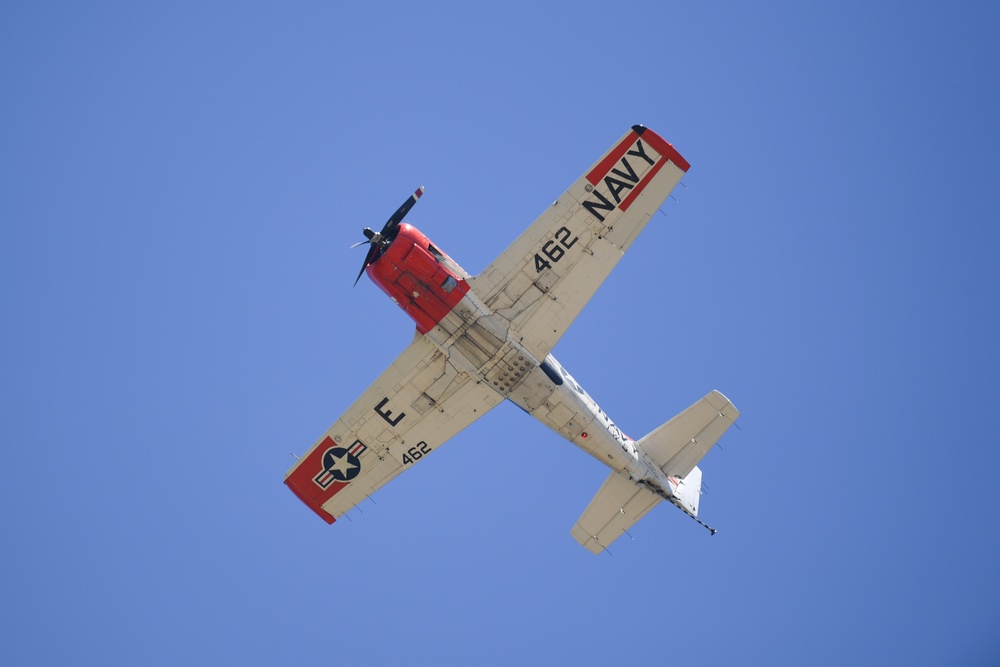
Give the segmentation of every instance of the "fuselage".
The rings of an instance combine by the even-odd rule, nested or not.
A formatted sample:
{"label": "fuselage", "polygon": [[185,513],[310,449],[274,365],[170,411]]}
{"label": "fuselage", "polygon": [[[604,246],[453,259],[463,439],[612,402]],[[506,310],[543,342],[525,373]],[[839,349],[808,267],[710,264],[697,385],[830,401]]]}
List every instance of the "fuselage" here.
{"label": "fuselage", "polygon": [[669,500],[675,493],[677,482],[665,476],[633,439],[624,434],[589,395],[551,354],[538,360],[522,346],[507,320],[492,312],[469,286],[470,275],[414,227],[404,223],[399,225],[394,239],[366,269],[370,278],[415,321],[418,331],[447,353],[454,366],[489,384],[507,399],[613,470],[624,473]]}

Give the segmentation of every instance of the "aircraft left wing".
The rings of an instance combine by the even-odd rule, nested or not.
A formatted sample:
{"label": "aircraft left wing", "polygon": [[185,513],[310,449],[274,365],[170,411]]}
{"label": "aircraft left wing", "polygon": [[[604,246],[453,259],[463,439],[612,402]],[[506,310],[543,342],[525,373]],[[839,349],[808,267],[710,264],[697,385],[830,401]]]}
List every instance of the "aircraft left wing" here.
{"label": "aircraft left wing", "polygon": [[469,281],[471,287],[493,311],[508,320],[527,349],[539,359],[545,358],[689,168],[688,162],[669,144],[653,131],[637,125],[615,144],[484,271]]}
{"label": "aircraft left wing", "polygon": [[459,372],[448,360],[447,355],[425,336],[418,336],[285,475],[285,484],[318,515],[330,524],[403,471],[424,458],[442,444],[502,401],[504,397],[466,373]]}

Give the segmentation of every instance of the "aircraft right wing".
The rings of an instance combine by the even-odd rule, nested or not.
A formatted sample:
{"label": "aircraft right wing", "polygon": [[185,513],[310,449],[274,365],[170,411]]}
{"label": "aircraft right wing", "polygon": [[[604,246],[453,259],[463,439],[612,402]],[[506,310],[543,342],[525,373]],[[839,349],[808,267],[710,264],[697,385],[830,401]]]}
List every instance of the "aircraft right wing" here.
{"label": "aircraft right wing", "polygon": [[307,453],[286,473],[285,484],[320,517],[330,524],[413,464],[421,460],[450,438],[501,402],[504,397],[484,382],[455,368],[444,353],[427,336],[417,336],[405,350],[317,441]]}

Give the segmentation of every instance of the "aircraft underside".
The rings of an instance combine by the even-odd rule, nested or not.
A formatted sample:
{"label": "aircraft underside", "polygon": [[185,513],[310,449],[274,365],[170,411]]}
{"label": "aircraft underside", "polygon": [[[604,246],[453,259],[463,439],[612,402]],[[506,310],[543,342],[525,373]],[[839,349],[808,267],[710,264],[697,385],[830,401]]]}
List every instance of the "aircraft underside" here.
{"label": "aircraft underside", "polygon": [[664,498],[697,520],[702,478],[697,464],[740,414],[727,398],[715,390],[639,440],[628,438],[550,353],[554,346],[690,166],[670,144],[643,126],[634,126],[489,266],[474,278],[403,218],[423,193],[421,187],[392,215],[380,231],[364,229],[368,249],[359,277],[365,274],[415,321],[415,339],[286,474],[285,484],[323,520],[330,524],[506,398],[612,470],[570,533],[592,553],[600,553]]}

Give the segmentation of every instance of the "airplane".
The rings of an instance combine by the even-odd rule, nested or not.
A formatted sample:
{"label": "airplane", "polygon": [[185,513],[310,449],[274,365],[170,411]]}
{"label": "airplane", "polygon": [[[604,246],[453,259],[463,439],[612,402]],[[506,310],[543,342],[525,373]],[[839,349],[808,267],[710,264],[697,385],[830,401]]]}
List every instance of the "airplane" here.
{"label": "airplane", "polygon": [[424,192],[421,186],[393,213],[380,231],[364,228],[368,249],[361,271],[413,319],[417,330],[408,347],[286,473],[284,482],[318,517],[331,524],[405,470],[425,459],[454,435],[507,399],[612,470],[570,532],[590,553],[599,554],[661,501],[667,500],[714,534],[715,530],[697,518],[703,478],[698,463],[740,414],[725,395],[715,390],[637,441],[624,434],[550,352],[690,167],[674,147],[650,129],[636,124],[479,275],[473,277],[423,234],[402,220]]}

